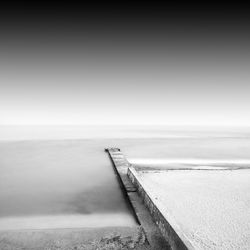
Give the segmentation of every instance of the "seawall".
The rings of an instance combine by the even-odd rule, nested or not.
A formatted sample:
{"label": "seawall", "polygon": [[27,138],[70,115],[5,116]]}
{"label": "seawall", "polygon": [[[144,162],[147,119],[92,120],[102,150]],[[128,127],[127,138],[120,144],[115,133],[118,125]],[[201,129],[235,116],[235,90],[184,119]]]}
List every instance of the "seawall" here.
{"label": "seawall", "polygon": [[109,155],[112,162],[114,166],[115,170],[119,177],[122,187],[125,191],[135,213],[135,215],[139,223],[142,227],[145,233],[146,238],[148,241],[152,249],[156,250],[171,249],[171,248],[158,227],[154,222],[149,210],[145,206],[142,200],[137,191],[137,187],[133,184],[129,178],[128,173],[128,169],[132,166],[130,164],[122,153],[119,148],[106,148],[105,150]]}

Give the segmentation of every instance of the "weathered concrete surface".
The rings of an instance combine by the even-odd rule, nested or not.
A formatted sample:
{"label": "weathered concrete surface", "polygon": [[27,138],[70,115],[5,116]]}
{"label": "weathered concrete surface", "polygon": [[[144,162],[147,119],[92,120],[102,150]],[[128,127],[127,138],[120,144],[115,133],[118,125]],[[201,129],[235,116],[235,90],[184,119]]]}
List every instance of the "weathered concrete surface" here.
{"label": "weathered concrete surface", "polygon": [[127,171],[129,166],[131,166],[131,165],[120,151],[120,149],[116,148],[109,148],[105,150],[109,153],[109,154],[115,167],[115,170],[119,177],[121,181],[120,184],[122,184],[121,186],[127,190],[132,191],[130,192],[136,191],[135,187],[134,186],[129,180],[127,176]]}
{"label": "weathered concrete surface", "polygon": [[139,187],[139,191],[144,198],[144,202],[146,203],[162,231],[168,237],[172,239],[169,228],[174,230],[185,245],[190,249],[250,249],[250,180],[250,169],[232,170],[205,171],[197,170],[154,171],[136,171],[132,168],[129,175],[132,181]]}
{"label": "weathered concrete surface", "polygon": [[146,191],[142,182],[136,170],[132,167],[128,169],[128,174],[129,178],[131,181],[136,187],[138,192],[142,198],[145,205],[149,210],[151,215],[155,222],[158,226],[162,234],[169,244],[171,249],[185,250],[190,249],[188,250],[193,250],[194,248],[190,241],[188,239],[183,233],[183,232],[172,216],[170,216],[166,217],[166,215],[162,213],[161,209],[159,209],[158,204],[155,203],[154,199],[149,192]]}
{"label": "weathered concrete surface", "polygon": [[120,151],[120,149],[116,148],[107,148],[106,150],[109,154],[112,161],[114,165],[115,170],[120,178],[121,185],[125,192],[133,208],[138,221],[141,225],[144,230],[146,237],[149,243],[152,250],[157,250],[170,249],[168,244],[162,235],[159,229],[155,224],[148,210],[144,205],[142,200],[137,193],[137,189],[132,183],[129,179],[127,173],[128,173],[128,169],[131,165]]}

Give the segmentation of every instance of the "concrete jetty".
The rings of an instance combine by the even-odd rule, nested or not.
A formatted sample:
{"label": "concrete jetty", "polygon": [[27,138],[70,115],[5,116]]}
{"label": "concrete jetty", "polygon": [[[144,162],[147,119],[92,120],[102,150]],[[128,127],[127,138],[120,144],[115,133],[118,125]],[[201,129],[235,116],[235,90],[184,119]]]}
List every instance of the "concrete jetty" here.
{"label": "concrete jetty", "polygon": [[155,197],[151,196],[151,194],[145,190],[145,185],[141,181],[135,169],[132,167],[128,169],[128,174],[129,178],[134,185],[137,189],[137,191],[142,198],[145,205],[148,209],[154,221],[159,228],[166,241],[167,241],[172,249],[189,250],[193,250],[195,249],[178,224],[172,216],[162,212],[158,205],[155,201]]}
{"label": "concrete jetty", "polygon": [[120,181],[121,186],[127,197],[135,213],[135,215],[139,223],[142,227],[145,233],[147,239],[151,248],[152,249],[156,250],[171,249],[169,245],[166,240],[161,233],[159,228],[154,222],[152,217],[149,211],[145,206],[143,201],[137,192],[137,187],[133,184],[129,178],[128,173],[128,169],[132,166],[127,160],[122,153],[119,148],[106,148],[105,150],[109,155],[113,163],[115,172],[116,172]]}
{"label": "concrete jetty", "polygon": [[116,168],[122,180],[126,180],[124,187],[128,182],[128,197],[132,193],[140,196],[152,219],[157,226],[168,245],[169,249],[250,249],[250,211],[249,207],[250,201],[250,169],[224,166],[219,168],[208,167],[204,168],[198,166],[194,168],[186,168],[185,166],[180,168],[161,169],[133,167],[122,154],[118,148],[108,150]]}

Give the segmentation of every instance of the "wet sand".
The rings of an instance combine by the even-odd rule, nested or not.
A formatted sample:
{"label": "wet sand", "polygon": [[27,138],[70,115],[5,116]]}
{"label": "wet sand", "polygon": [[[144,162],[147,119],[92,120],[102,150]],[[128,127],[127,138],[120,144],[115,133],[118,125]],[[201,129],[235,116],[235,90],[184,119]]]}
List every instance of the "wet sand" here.
{"label": "wet sand", "polygon": [[148,244],[143,235],[140,227],[122,227],[105,227],[73,229],[39,230],[6,231],[2,231],[0,235],[0,248],[3,250],[17,249],[38,250],[84,250],[93,250],[122,249],[147,250],[151,249]]}

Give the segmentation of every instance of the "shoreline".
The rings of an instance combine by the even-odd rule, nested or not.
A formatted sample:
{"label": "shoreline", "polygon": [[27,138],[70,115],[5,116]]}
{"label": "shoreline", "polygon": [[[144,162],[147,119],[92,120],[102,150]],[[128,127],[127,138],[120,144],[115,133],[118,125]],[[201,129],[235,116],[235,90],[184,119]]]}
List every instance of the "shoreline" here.
{"label": "shoreline", "polygon": [[0,249],[25,249],[29,250],[34,249],[46,249],[50,250],[57,249],[64,250],[83,249],[87,250],[102,249],[116,249],[111,247],[116,247],[120,249],[150,250],[149,245],[143,235],[142,229],[138,226],[134,227],[125,227],[122,226],[118,227],[106,227],[70,229],[51,229],[15,231],[2,231],[0,234]]}

